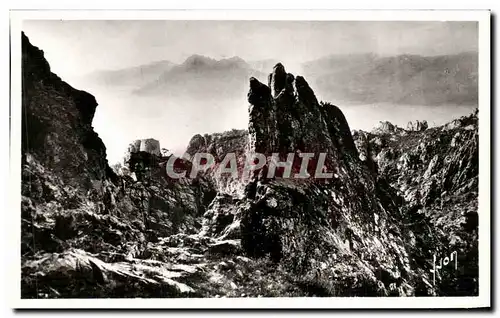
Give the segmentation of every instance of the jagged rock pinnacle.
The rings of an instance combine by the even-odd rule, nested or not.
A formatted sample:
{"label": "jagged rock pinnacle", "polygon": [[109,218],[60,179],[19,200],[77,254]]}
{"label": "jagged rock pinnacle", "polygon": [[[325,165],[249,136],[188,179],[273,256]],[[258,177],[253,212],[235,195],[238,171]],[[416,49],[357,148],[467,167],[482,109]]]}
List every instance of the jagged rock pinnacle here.
{"label": "jagged rock pinnacle", "polygon": [[275,98],[279,95],[282,90],[286,87],[287,83],[287,74],[284,67],[281,63],[277,63],[274,67],[272,72],[268,77],[268,83],[270,90],[271,88],[272,96]]}
{"label": "jagged rock pinnacle", "polygon": [[310,87],[306,80],[301,76],[297,76],[295,79],[295,88],[297,95],[298,100],[303,103],[307,105],[317,105],[318,103],[317,99],[313,91]]}
{"label": "jagged rock pinnacle", "polygon": [[268,102],[270,100],[271,94],[269,87],[259,81],[256,78],[252,77],[250,79],[250,90],[248,94],[248,100],[250,104],[257,105]]}

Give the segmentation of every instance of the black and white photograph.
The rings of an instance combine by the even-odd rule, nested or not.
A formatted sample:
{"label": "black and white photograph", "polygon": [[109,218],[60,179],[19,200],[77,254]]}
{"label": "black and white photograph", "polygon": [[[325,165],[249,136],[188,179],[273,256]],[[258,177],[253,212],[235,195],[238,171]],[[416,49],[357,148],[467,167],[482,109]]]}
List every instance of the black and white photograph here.
{"label": "black and white photograph", "polygon": [[14,180],[12,209],[20,261],[13,278],[18,284],[19,307],[163,307],[350,308],[375,307],[445,308],[490,307],[490,37],[490,11],[312,12],[186,12],[139,12],[120,18],[120,13],[21,11],[11,14],[12,141],[11,155]]}

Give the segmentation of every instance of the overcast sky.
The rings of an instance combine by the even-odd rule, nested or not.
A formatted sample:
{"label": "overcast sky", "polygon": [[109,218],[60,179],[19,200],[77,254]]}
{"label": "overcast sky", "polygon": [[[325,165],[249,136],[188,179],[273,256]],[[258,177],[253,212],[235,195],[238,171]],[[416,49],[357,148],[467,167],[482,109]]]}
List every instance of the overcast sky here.
{"label": "overcast sky", "polygon": [[[249,61],[269,59],[282,61],[289,72],[298,74],[301,63],[332,54],[371,53],[382,55],[408,54],[433,55],[477,51],[477,22],[362,22],[254,21],[94,21],[90,20],[70,21],[45,20],[41,21],[25,21],[22,28],[33,44],[43,50],[53,72],[72,85],[78,83],[78,77],[97,70],[127,68],[165,59],[178,64],[195,53],[218,59],[237,56]],[[119,161],[130,142],[139,138],[158,138],[162,146],[177,151],[183,151],[191,137],[197,133],[210,133],[236,128],[247,128],[248,120],[246,94],[234,101],[217,101],[196,101],[146,100],[111,91],[105,87],[90,90],[77,84],[76,88],[87,90],[94,95],[99,103],[93,125],[107,146],[108,157],[112,163]],[[352,129],[370,129],[380,120],[388,120],[398,124],[404,124],[410,119],[431,119],[438,122],[467,113],[470,109],[444,108],[429,114],[429,108],[377,108],[371,105],[361,108],[342,107]],[[215,103],[220,112],[207,112],[207,107]],[[192,106],[198,102],[199,108]],[[147,113],[154,113],[153,118]]]}
{"label": "overcast sky", "polygon": [[154,61],[163,60],[180,63],[192,54],[199,54],[217,58],[238,56],[246,60],[277,59],[284,61],[285,65],[297,64],[331,54],[358,53],[374,52],[381,55],[407,53],[426,55],[434,55],[454,53],[465,51],[477,51],[477,22],[399,22],[299,21],[105,21],[81,20],[74,21],[47,20],[43,21],[24,21],[23,29],[34,44],[42,47],[54,71],[62,76],[67,75],[72,76],[100,69],[116,69],[139,65]]}

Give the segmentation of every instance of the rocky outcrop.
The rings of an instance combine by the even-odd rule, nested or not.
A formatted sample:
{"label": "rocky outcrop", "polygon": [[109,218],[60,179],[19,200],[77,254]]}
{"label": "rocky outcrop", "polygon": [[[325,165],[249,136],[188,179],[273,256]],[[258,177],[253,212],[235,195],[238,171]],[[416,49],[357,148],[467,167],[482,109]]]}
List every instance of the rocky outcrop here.
{"label": "rocky outcrop", "polygon": [[371,133],[374,134],[382,135],[387,134],[405,134],[407,133],[404,129],[393,124],[387,121],[381,121],[372,129]]}
{"label": "rocky outcrop", "polygon": [[[41,51],[31,45],[23,34],[23,151],[21,219],[22,298],[94,297],[207,297],[354,296],[471,295],[477,291],[477,143],[477,116],[473,115],[440,127],[408,131],[386,123],[370,133],[361,131],[352,133],[342,111],[336,106],[318,101],[312,89],[303,77],[289,74],[280,63],[274,67],[266,85],[250,77],[248,129],[194,136],[186,149],[189,156],[202,152],[214,156],[217,165],[193,178],[169,178],[166,174],[167,160],[175,159],[177,167],[190,171],[193,163],[189,157],[179,158],[161,153],[159,143],[153,139],[133,141],[123,167],[112,171],[107,165],[104,146],[90,125],[97,104],[91,95],[75,90],[51,73]],[[266,155],[266,164],[247,179],[222,178],[213,173],[224,156],[235,152],[240,169],[244,156],[258,152]],[[313,153],[307,176],[301,179],[285,179],[281,169],[273,176],[267,175],[274,152],[283,160],[289,154]],[[434,253],[439,256],[451,252],[450,247],[458,252],[459,274],[441,271],[434,282],[430,271]],[[314,178],[319,153],[326,154],[324,173],[331,173],[330,177]]]}
{"label": "rocky outcrop", "polygon": [[[201,172],[204,178],[211,181],[218,193],[227,193],[238,196],[241,195],[244,189],[245,181],[240,177],[243,171],[248,150],[248,145],[249,139],[247,130],[241,130],[234,129],[221,133],[206,134],[202,136],[198,134],[193,136],[187,147],[186,154],[193,160],[196,153],[212,155],[214,159],[214,165],[206,171]],[[226,154],[233,154],[236,164],[237,177],[230,173],[219,173],[222,164],[226,169],[228,165]]]}
{"label": "rocky outcrop", "polygon": [[[427,269],[433,269],[420,260],[432,259],[435,254],[438,260],[454,251],[458,253],[458,268],[456,272],[443,272],[437,279],[441,281],[437,286],[437,293],[443,295],[455,295],[476,294],[478,289],[477,237],[478,231],[478,118],[476,113],[466,116],[439,127],[412,130],[404,134],[392,134],[385,136],[384,143],[379,143],[381,135],[359,131],[354,135],[356,144],[361,153],[369,149],[370,155],[364,158],[366,164],[370,165],[374,163],[378,166],[379,178],[385,178],[404,201],[402,205],[404,212],[405,224],[409,224],[407,231],[411,233],[416,246],[411,249],[411,257],[415,263]],[[410,128],[419,127],[418,123]]]}
{"label": "rocky outcrop", "polygon": [[[198,232],[201,227],[201,217],[215,195],[213,187],[205,179],[181,180],[173,183],[165,177],[165,158],[159,153],[159,143],[152,139],[135,141],[129,151],[128,172],[141,175],[135,180],[126,174],[118,175],[107,165],[105,146],[94,131],[91,124],[97,103],[90,94],[74,89],[51,72],[42,51],[31,45],[23,33],[23,104],[22,165],[21,245],[23,270],[22,283],[23,297],[87,297],[99,295],[131,295],[123,290],[132,279],[140,286],[147,285],[146,289],[133,289],[129,292],[134,296],[143,293],[153,295],[181,295],[183,289],[168,277],[145,278],[144,273],[153,268],[144,267],[143,275],[138,275],[133,269],[122,264],[108,265],[103,263],[123,262],[127,257],[138,258],[152,244],[161,238],[181,232],[190,234]],[[84,285],[87,269],[98,276],[90,285]],[[100,293],[95,290],[99,285],[106,286]]]}
{"label": "rocky outcrop", "polygon": [[[249,130],[251,151],[267,154],[276,153],[282,154],[307,152],[327,154],[326,166],[333,174],[333,178],[300,180],[273,178],[267,178],[261,173],[247,185],[246,197],[239,203],[235,217],[241,224],[242,247],[250,256],[257,257],[268,255],[283,268],[302,278],[302,284],[315,286],[332,295],[386,295],[390,294],[411,295],[415,293],[415,281],[420,280],[411,269],[405,241],[406,233],[401,232],[397,216],[402,213],[393,202],[395,196],[387,185],[377,179],[361,162],[346,120],[338,107],[325,103],[319,103],[304,78],[286,73],[283,66],[278,64],[269,77],[270,88],[254,79],[250,79],[249,106]],[[423,279],[428,275],[422,272]]]}
{"label": "rocky outcrop", "polygon": [[[46,167],[51,169],[55,174],[63,179],[65,183],[86,191],[96,184],[94,181],[102,181],[112,176],[113,172],[109,167],[106,158],[106,149],[102,141],[92,127],[92,121],[97,105],[95,98],[88,93],[75,89],[52,73],[42,51],[31,45],[28,38],[22,33],[22,89],[23,93],[22,106],[23,115],[22,120],[22,148],[23,154],[30,154]],[[23,156],[23,162],[26,162],[26,156]]]}
{"label": "rocky outcrop", "polygon": [[240,130],[234,129],[233,130],[220,133],[208,134],[202,135],[198,134],[192,137],[187,147],[186,153],[192,156],[197,153],[208,153],[214,156],[216,162],[221,162],[227,153],[235,153],[237,157],[241,157],[246,150],[248,141],[248,130]]}
{"label": "rocky outcrop", "polygon": [[158,140],[153,139],[140,139],[136,140],[130,144],[125,154],[123,161],[125,167],[131,174],[131,176],[137,180],[144,180],[147,176],[151,176],[152,170],[155,170],[159,165],[162,155],[160,149],[160,144]]}
{"label": "rocky outcrop", "polygon": [[159,141],[151,138],[149,139],[142,139],[136,140],[130,144],[127,153],[130,157],[130,154],[135,153],[142,152],[146,152],[152,155],[159,156],[157,157],[161,156],[160,145]]}
{"label": "rocky outcrop", "polygon": [[421,121],[417,120],[416,121],[412,121],[408,122],[406,130],[411,131],[423,131],[427,129],[428,128],[428,124],[426,120]]}
{"label": "rocky outcrop", "polygon": [[323,113],[315,96],[305,80],[300,76],[296,78],[291,74],[286,74],[285,69],[281,64],[277,64],[269,77],[269,84],[273,85],[271,89],[254,78],[250,78],[250,90],[248,94],[249,108],[249,122],[250,146],[256,153],[269,154],[276,152],[285,154],[289,152],[300,151],[304,152],[313,151],[319,145],[323,145],[322,150],[332,150],[334,146],[325,121],[326,111]]}

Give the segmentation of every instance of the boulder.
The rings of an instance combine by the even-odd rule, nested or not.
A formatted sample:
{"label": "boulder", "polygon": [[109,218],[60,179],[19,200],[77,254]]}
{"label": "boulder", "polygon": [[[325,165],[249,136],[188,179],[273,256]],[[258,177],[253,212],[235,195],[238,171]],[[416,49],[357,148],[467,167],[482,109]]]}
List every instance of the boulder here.
{"label": "boulder", "polygon": [[376,134],[385,134],[392,133],[396,131],[396,126],[391,123],[388,121],[380,121],[374,128],[371,132],[371,133]]}
{"label": "boulder", "polygon": [[419,120],[415,120],[417,121],[412,121],[408,122],[407,129],[405,130],[412,131],[423,131],[427,129],[428,128],[428,124],[426,120],[421,121]]}
{"label": "boulder", "polygon": [[214,255],[218,254],[219,255],[230,255],[239,254],[241,251],[241,241],[239,240],[222,240],[224,241],[219,241],[215,243],[208,246],[208,250],[209,254]]}

